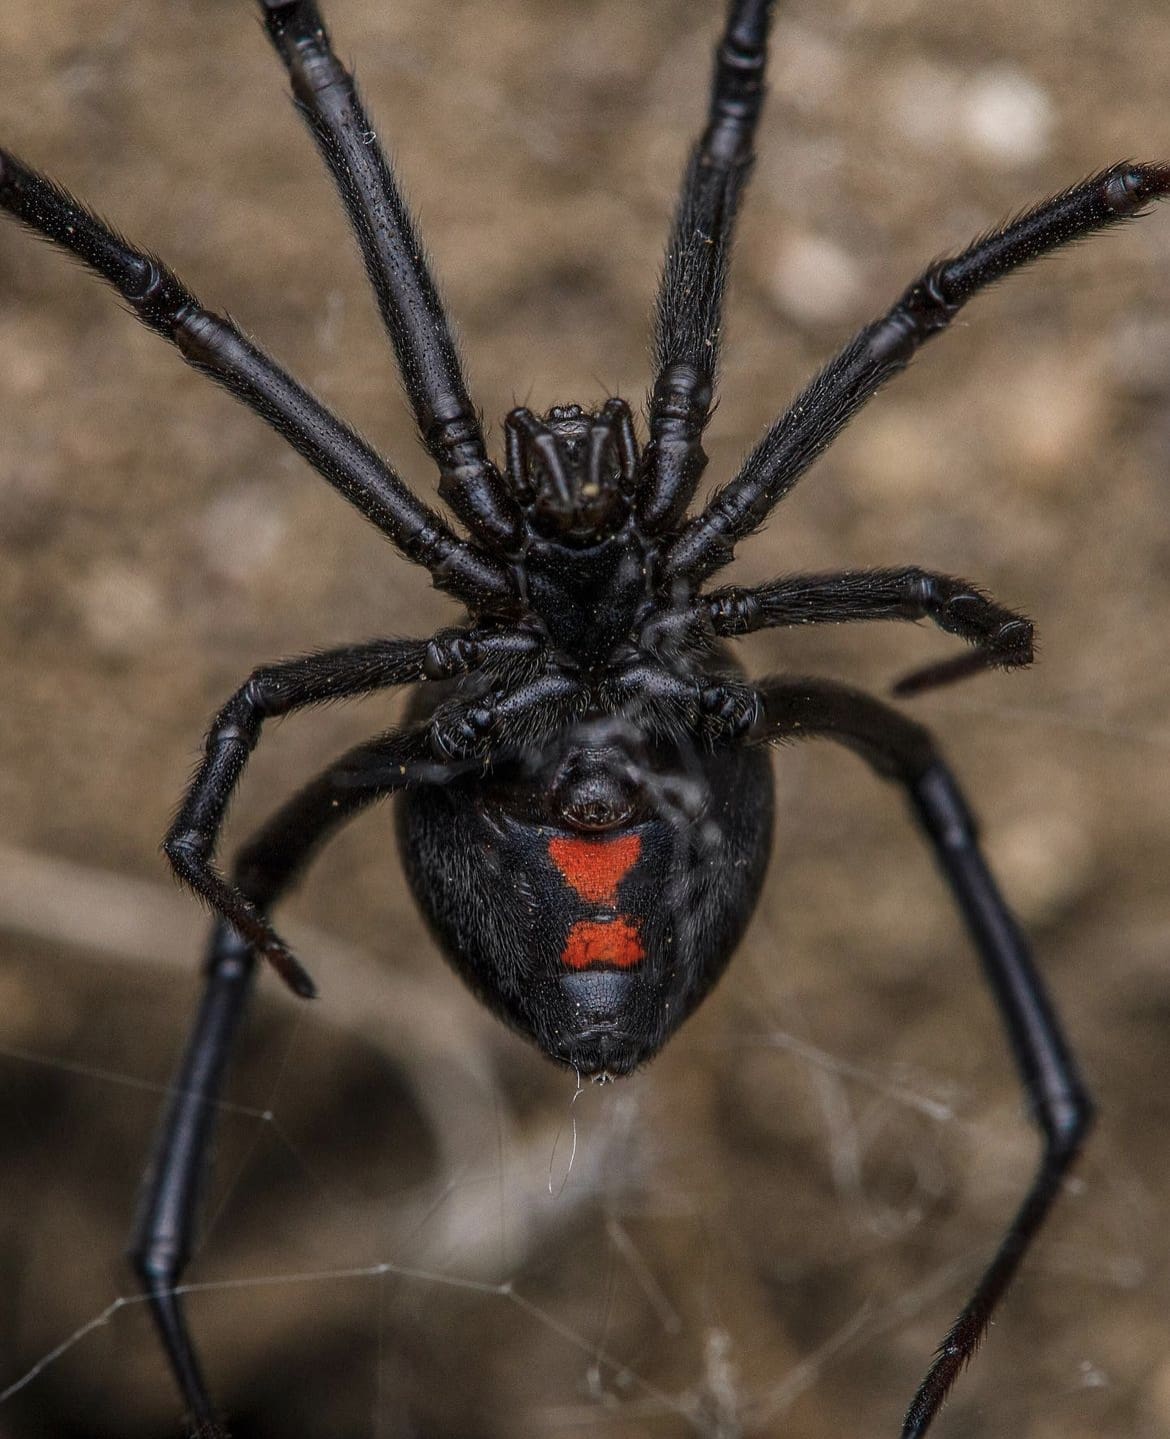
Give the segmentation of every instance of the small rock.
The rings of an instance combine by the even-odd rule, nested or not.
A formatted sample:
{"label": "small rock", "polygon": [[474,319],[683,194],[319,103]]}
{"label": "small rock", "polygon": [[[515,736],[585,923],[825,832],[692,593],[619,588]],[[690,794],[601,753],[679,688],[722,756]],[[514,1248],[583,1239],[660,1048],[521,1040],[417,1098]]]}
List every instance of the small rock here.
{"label": "small rock", "polygon": [[772,291],[779,305],[797,321],[806,324],[836,323],[853,315],[864,293],[862,269],[858,261],[839,245],[823,237],[810,234],[794,234],[782,243],[772,274]]}
{"label": "small rock", "polygon": [[1050,148],[1053,125],[1052,106],[1044,90],[1021,70],[1007,65],[988,68],[974,76],[965,86],[960,103],[960,119],[963,141],[973,156],[990,165],[1008,167],[1024,165],[1042,158]]}

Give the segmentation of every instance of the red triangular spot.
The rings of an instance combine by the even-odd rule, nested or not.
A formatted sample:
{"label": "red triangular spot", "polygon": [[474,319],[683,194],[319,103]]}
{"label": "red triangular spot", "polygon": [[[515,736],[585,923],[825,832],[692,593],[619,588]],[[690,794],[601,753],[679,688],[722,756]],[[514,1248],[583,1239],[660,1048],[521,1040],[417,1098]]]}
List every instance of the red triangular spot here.
{"label": "red triangular spot", "polygon": [[619,885],[638,859],[641,851],[641,836],[633,834],[602,841],[573,838],[553,838],[548,845],[550,857],[567,882],[583,900],[595,904],[615,905]]}

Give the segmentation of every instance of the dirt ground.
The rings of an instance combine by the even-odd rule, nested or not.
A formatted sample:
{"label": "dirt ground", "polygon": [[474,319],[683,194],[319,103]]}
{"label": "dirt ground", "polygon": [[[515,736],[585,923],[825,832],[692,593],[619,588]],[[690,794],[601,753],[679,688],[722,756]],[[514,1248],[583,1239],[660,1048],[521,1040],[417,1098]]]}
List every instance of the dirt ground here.
{"label": "dirt ground", "polygon": [[[630,1082],[585,1092],[482,1013],[439,959],[403,888],[386,809],[327,850],[287,921],[323,992],[310,1011],[264,977],[229,1088],[190,1305],[215,1393],[246,1436],[893,1436],[907,1398],[1024,1188],[1037,1148],[978,969],[900,801],[839,751],[809,746],[777,758],[778,839],[765,898],[726,982],[659,1060]],[[2,1437],[177,1435],[180,1408],[122,1259],[139,1173],[196,994],[203,916],[168,880],[157,849],[211,711],[257,661],[380,633],[428,633],[451,609],[260,423],[191,372],[74,265],[7,225],[0,243],[0,1374]],[[859,420],[742,555],[736,576],[906,561],[969,576],[1037,618],[1043,663],[917,702],[969,785],[994,863],[1033,937],[1103,1112],[1078,1176],[935,1432],[943,1439],[1147,1439],[1170,1432],[1166,1207],[1170,872],[1170,211],[1059,256],[987,295]],[[710,477],[720,479],[812,370],[922,266],[1028,202],[1124,155],[1170,157],[1170,20],[1158,0],[791,0],[778,8],[771,96],[735,267]],[[645,393],[647,314],[678,173],[700,119],[721,6],[713,0],[333,0],[327,8],[420,216],[494,440],[507,408]],[[6,0],[0,70],[0,137],[171,262],[197,293],[245,327],[431,491],[352,242],[249,5],[222,0]],[[397,704],[377,701],[291,721],[267,733],[232,816],[233,840],[344,746],[392,723]],[[753,670],[815,670],[875,687],[951,644],[919,626],[759,637],[744,649]]]}

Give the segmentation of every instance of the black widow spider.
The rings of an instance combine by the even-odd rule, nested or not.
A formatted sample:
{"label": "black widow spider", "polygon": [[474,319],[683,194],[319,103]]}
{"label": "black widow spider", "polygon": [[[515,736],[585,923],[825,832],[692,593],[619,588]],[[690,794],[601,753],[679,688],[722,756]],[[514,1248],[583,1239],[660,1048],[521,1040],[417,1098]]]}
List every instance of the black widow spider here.
{"label": "black widow spider", "polygon": [[[1116,164],[931,266],[826,366],[698,514],[687,513],[706,463],[701,439],[712,408],[724,287],[737,208],[749,175],[762,99],[771,0],[732,0],[716,60],[708,121],[687,165],[658,295],[647,443],[640,446],[626,401],[509,413],[503,472],[490,459],[417,233],[349,76],[335,56],[313,0],[261,0],[266,25],[354,227],[425,446],[439,469],[439,494],[466,528],[463,535],[411,493],[384,460],[222,317],[206,311],[162,263],[130,245],[49,180],[0,150],[0,206],[110,280],[140,318],[268,422],[400,549],[469,610],[468,624],[419,641],[378,640],[257,669],[214,718],[201,765],[164,845],[174,869],[217,913],[203,997],[147,1178],[131,1251],[185,1400],[202,1432],[221,1432],[176,1289],[188,1258],[216,1100],[258,955],[300,996],[313,996],[313,982],[270,925],[269,912],[337,827],[383,796],[400,792],[399,839],[411,888],[449,958],[481,1000],[558,1062],[601,1081],[628,1073],[655,1054],[725,969],[760,894],[773,822],[768,745],[807,736],[836,739],[904,789],[978,949],[1044,1142],[1034,1181],[977,1288],[941,1344],[904,1420],[903,1437],[924,1435],[1046,1216],[1089,1126],[1092,1108],[1022,936],[982,858],[967,804],[927,731],[884,702],[815,678],[744,682],[719,641],[765,627],[877,619],[929,620],[972,646],[966,655],[913,672],[895,687],[901,695],[1032,660],[1032,625],[966,582],[913,568],[791,576],[754,588],[704,588],[859,408],[983,287],[1050,250],[1131,216],[1170,191],[1170,168]],[[211,862],[227,805],[265,720],[303,707],[414,683],[409,725],[351,750],[282,807],[240,852],[230,881]]]}

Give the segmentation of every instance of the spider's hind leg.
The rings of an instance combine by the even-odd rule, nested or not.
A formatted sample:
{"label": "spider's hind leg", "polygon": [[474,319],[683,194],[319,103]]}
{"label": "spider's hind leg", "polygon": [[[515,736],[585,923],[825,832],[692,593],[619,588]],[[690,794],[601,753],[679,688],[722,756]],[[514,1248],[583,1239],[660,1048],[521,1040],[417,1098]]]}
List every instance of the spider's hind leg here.
{"label": "spider's hind leg", "polygon": [[177,1287],[190,1256],[215,1113],[235,1035],[249,995],[256,962],[249,949],[222,920],[212,933],[203,994],[160,1129],[155,1152],[144,1180],[129,1253],[190,1415],[206,1439],[224,1435],[206,1384]]}
{"label": "spider's hind leg", "polygon": [[1010,1045],[1033,1118],[1042,1134],[1042,1151],[1030,1186],[972,1294],[947,1332],[907,1411],[901,1439],[922,1439],[961,1372],[974,1353],[996,1309],[1042,1227],[1090,1128],[1094,1111],[1025,938],[989,870],[978,843],[977,826],[959,786],[927,731],[895,710],[865,694],[822,680],[765,683],[760,688],[765,718],[758,731],[759,739],[829,738],[854,750],[882,777],[901,785],[929,844],[979,956]]}
{"label": "spider's hind leg", "polygon": [[[233,1041],[247,1001],[256,962],[250,947],[221,919],[213,931],[202,998],[159,1130],[154,1157],[145,1177],[128,1254],[146,1294],[178,1386],[202,1439],[224,1439],[226,1432],[214,1409],[185,1316],[181,1280],[195,1243],[200,1195],[215,1118]],[[239,890],[263,914],[293,885],[320,846],[343,824],[384,795],[436,777],[424,734],[413,731],[381,737],[350,751],[290,800],[241,851],[234,869]]]}

